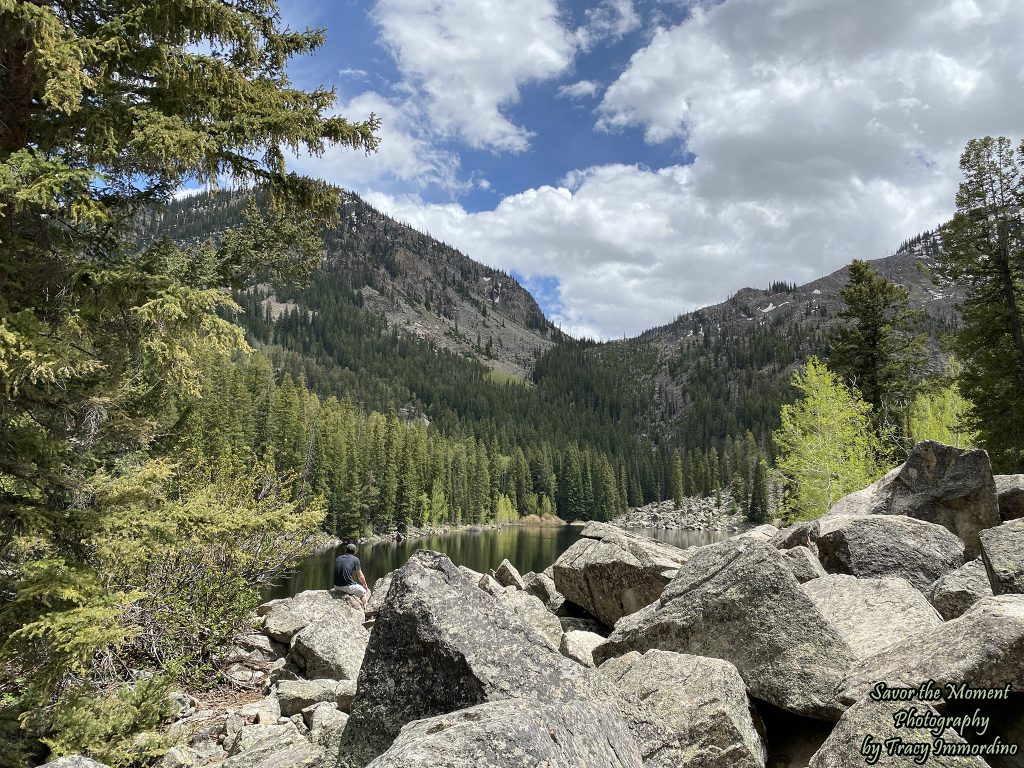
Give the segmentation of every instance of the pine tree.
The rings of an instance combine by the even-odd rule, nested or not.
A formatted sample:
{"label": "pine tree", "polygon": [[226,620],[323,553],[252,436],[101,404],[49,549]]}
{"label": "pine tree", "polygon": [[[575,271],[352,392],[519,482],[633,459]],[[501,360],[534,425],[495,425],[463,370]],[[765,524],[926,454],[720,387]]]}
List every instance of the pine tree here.
{"label": "pine tree", "polygon": [[[173,433],[179,424],[163,420],[173,410],[183,416],[200,395],[200,361],[204,350],[241,347],[240,333],[216,312],[234,307],[227,289],[242,287],[256,272],[275,277],[317,262],[319,220],[333,212],[338,197],[320,185],[286,173],[285,147],[319,153],[332,144],[373,149],[375,120],[356,125],[330,115],[333,91],[292,89],[284,73],[289,58],[322,45],[320,32],[281,30],[273,2],[233,4],[209,0],[77,4],[43,1],[0,3],[0,264],[0,386],[5,404],[0,409],[0,561],[0,637],[4,638],[3,664],[25,669],[17,692],[27,738],[45,732],[56,751],[89,751],[101,760],[126,760],[132,733],[110,731],[116,700],[89,708],[99,676],[128,666],[94,664],[116,646],[122,654],[146,651],[132,622],[146,619],[146,569],[195,549],[175,553],[165,537],[173,533],[192,546],[196,535],[230,523],[293,525],[267,506],[281,500],[268,482],[262,500],[222,488],[219,496],[175,482],[179,469],[171,457],[160,457],[156,438]],[[166,202],[184,180],[213,183],[222,178],[266,184],[264,211],[251,206],[247,224],[211,243],[183,250],[165,241],[136,244],[133,229],[144,207]],[[223,581],[210,600],[182,606],[181,618],[255,596]],[[245,546],[248,534],[221,529],[217,545]],[[5,758],[15,760],[22,737],[4,733]],[[92,719],[90,729],[75,731],[73,711]],[[251,578],[225,566],[217,578]],[[179,517],[162,518],[176,502]],[[189,663],[206,647],[196,642]],[[183,625],[175,637],[192,637]]]}
{"label": "pine tree", "polygon": [[970,419],[979,434],[980,444],[987,449],[996,472],[1024,472],[1024,353],[1024,189],[1024,144],[1016,148],[1006,137],[969,140],[959,163],[964,175],[956,197],[957,214],[941,230],[943,247],[940,254],[940,273],[963,286],[966,295],[961,308],[963,326],[956,336],[956,353],[963,366],[958,380],[964,396],[971,402]]}
{"label": "pine tree", "polygon": [[768,498],[767,474],[768,470],[766,462],[762,459],[757,462],[754,469],[750,504],[748,512],[748,517],[750,521],[758,524],[771,522],[771,516]]}
{"label": "pine tree", "polygon": [[673,453],[672,465],[671,490],[673,500],[675,508],[678,509],[682,507],[684,495],[684,486],[682,464],[681,456],[677,448]]}
{"label": "pine tree", "polygon": [[909,290],[892,283],[873,270],[867,262],[855,259],[848,268],[848,283],[840,295],[846,305],[838,315],[843,322],[835,327],[830,339],[831,347],[828,366],[844,377],[848,386],[857,389],[872,408],[876,429],[889,455],[894,458],[905,456],[910,447],[909,410],[919,387],[923,362],[924,335],[912,330],[922,313],[909,310]]}

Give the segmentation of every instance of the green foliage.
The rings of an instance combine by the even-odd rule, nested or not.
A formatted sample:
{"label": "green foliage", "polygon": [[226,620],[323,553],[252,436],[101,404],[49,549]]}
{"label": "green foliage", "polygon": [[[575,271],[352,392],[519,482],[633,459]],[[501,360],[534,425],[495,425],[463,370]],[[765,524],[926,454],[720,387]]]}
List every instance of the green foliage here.
{"label": "green foliage", "polygon": [[849,266],[848,283],[840,295],[846,306],[838,315],[843,322],[835,326],[830,337],[831,350],[828,365],[843,377],[849,387],[858,390],[872,409],[872,419],[887,454],[894,459],[904,458],[912,444],[908,422],[910,409],[920,385],[923,356],[924,335],[913,330],[922,313],[909,310],[909,291],[892,283],[871,269],[867,262],[855,259]]}
{"label": "green foliage", "polygon": [[963,324],[955,339],[955,351],[963,366],[957,381],[963,394],[970,402],[969,424],[977,430],[980,444],[987,449],[996,472],[1024,472],[1024,283],[1024,176],[1024,144],[1015,148],[1009,139],[987,137],[969,141],[959,162],[964,175],[956,197],[957,211],[952,220],[941,228],[943,248],[940,254],[940,273],[963,286],[966,296],[960,308]]}
{"label": "green foliage", "polygon": [[780,428],[773,435],[778,453],[777,465],[789,483],[786,507],[791,517],[797,519],[813,519],[823,514],[844,495],[869,485],[881,474],[878,462],[879,444],[870,423],[870,406],[851,390],[816,357],[812,357],[793,375],[792,384],[801,395],[796,403],[782,407]]}
{"label": "green foliage", "polygon": [[752,522],[760,524],[771,522],[771,512],[768,491],[768,468],[766,463],[762,458],[755,466],[752,483],[750,504],[748,511],[748,519]]}
{"label": "green foliage", "polygon": [[[257,272],[270,276],[303,273],[319,257],[318,230],[337,205],[337,192],[285,172],[285,150],[320,153],[331,144],[373,150],[375,119],[354,125],[331,114],[333,91],[292,89],[284,72],[289,58],[320,46],[320,32],[280,30],[276,5],[265,0],[231,5],[216,0],[68,4],[1,0],[0,5],[0,265],[0,562],[1,689],[12,706],[22,709],[24,752],[36,754],[42,735],[55,751],[90,751],[118,762],[133,760],[149,747],[124,746],[133,730],[149,726],[152,710],[123,684],[128,669],[168,669],[178,660],[194,670],[210,662],[210,650],[252,599],[260,578],[281,565],[279,553],[259,552],[279,536],[300,542],[318,518],[312,494],[293,505],[276,479],[258,471],[259,487],[241,479],[245,453],[223,453],[204,479],[196,466],[178,463],[166,450],[190,428],[190,413],[202,393],[203,356],[243,346],[241,333],[225,316],[239,309],[230,296]],[[263,197],[242,213],[238,229],[202,246],[182,248],[157,238],[139,246],[134,226],[141,211],[166,201],[185,180],[213,184],[226,175],[239,184],[263,184]],[[230,433],[221,441],[238,447],[245,440]]]}
{"label": "green foliage", "polygon": [[978,434],[966,427],[970,407],[970,403],[961,396],[958,385],[954,382],[950,383],[938,383],[918,393],[910,412],[911,433],[915,441],[931,440],[962,448],[973,448],[978,446]]}
{"label": "green foliage", "polygon": [[106,765],[144,765],[163,755],[169,745],[165,736],[153,730],[166,715],[166,698],[175,683],[171,676],[156,675],[103,692],[84,690],[59,701],[52,718],[53,737],[43,739],[54,757],[85,752]]}

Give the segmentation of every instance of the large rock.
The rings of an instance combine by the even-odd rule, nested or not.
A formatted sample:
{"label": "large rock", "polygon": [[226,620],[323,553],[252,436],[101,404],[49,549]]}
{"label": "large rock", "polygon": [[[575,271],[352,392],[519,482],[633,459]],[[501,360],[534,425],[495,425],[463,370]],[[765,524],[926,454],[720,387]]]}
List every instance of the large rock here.
{"label": "large rock", "polygon": [[994,594],[1024,594],[1024,519],[1010,521],[981,533],[982,556]]}
{"label": "large rock", "polygon": [[352,615],[340,615],[329,613],[310,623],[293,637],[289,659],[302,670],[307,678],[328,678],[336,680],[353,680],[357,678],[370,633],[359,623],[354,623]]}
{"label": "large rock", "polygon": [[604,642],[606,638],[592,632],[575,630],[564,632],[558,648],[563,655],[587,667],[594,667],[593,651]]}
{"label": "large rock", "polygon": [[367,602],[365,613],[367,619],[376,615],[384,601],[391,581],[391,575],[390,573],[376,580],[371,591],[371,595]]}
{"label": "large rock", "polygon": [[507,558],[502,560],[495,572],[495,578],[501,585],[514,587],[519,590],[523,590],[525,587],[522,576]]}
{"label": "large rock", "polygon": [[778,531],[773,538],[772,542],[778,549],[788,549],[801,546],[806,547],[813,552],[815,551],[816,523],[808,521],[802,521],[794,524]]}
{"label": "large rock", "polygon": [[848,575],[836,574],[825,576],[803,584],[802,589],[811,599],[820,612],[838,631],[858,659],[864,659],[889,646],[921,631],[939,626],[943,621],[925,597],[908,582],[898,578],[860,579]]}
{"label": "large rock", "polygon": [[639,768],[643,765],[637,748],[615,708],[609,704],[575,701],[552,705],[539,705],[518,700],[507,700],[481,704],[454,712],[412,722],[404,727],[391,747],[370,764],[371,768]]}
{"label": "large rock", "polygon": [[929,592],[929,600],[944,620],[951,620],[960,616],[981,599],[994,595],[984,561],[980,557],[967,563],[961,567],[943,576],[935,582]]}
{"label": "large rock", "polygon": [[547,640],[504,602],[483,592],[443,555],[420,550],[401,568],[394,572],[388,597],[377,616],[363,662],[342,747],[356,765],[363,765],[387,749],[406,723],[501,699],[520,698],[546,702],[578,702],[585,688],[586,670],[551,648]]}
{"label": "large rock", "polygon": [[1001,519],[1007,521],[1024,518],[1024,474],[1016,474],[1014,475],[996,475],[994,479],[996,488],[998,508]]}
{"label": "large rock", "polygon": [[965,544],[967,558],[972,559],[980,552],[979,532],[999,524],[1000,520],[994,480],[988,455],[984,450],[965,450],[931,441],[924,441],[914,446],[904,464],[890,472],[872,487],[871,514],[901,515],[941,525],[958,536]]}
{"label": "large rock", "polygon": [[688,552],[619,529],[607,524],[591,522],[584,527],[580,538],[560,556],[553,566],[554,580],[557,590],[568,600],[580,606],[610,627],[621,617],[635,612],[657,600],[678,569],[689,557]]}
{"label": "large rock", "polygon": [[312,680],[281,681],[277,686],[276,694],[279,704],[280,715],[287,718],[299,713],[308,707],[321,702],[335,702],[337,694],[338,681],[329,679],[316,679]]}
{"label": "large rock", "polygon": [[308,625],[327,616],[333,616],[361,624],[365,619],[358,600],[347,595],[338,594],[325,590],[307,590],[289,599],[274,601],[261,607],[269,606],[264,616],[264,631],[271,639],[287,644],[299,632]]}
{"label": "large rock", "polygon": [[324,751],[299,734],[298,729],[285,727],[271,732],[272,726],[247,726],[252,729],[268,729],[259,734],[254,734],[247,748],[238,752],[222,762],[212,764],[209,768],[328,768]]}
{"label": "large rock", "polygon": [[862,516],[829,514],[819,521],[817,544],[819,561],[829,573],[842,573],[864,578],[893,576],[904,578],[924,593],[939,577],[963,565],[964,543],[942,526],[908,517],[881,515]]}
{"label": "large rock", "polygon": [[[936,755],[931,750],[934,738],[927,729],[895,727],[895,717],[900,711],[915,707],[919,713],[936,716],[937,712],[929,705],[920,703],[909,705],[905,702],[872,701],[866,700],[857,703],[846,711],[824,743],[811,759],[809,768],[863,768],[867,764],[897,768],[908,768],[914,765],[934,766],[938,768],[987,768],[987,764],[981,757]],[[962,745],[966,743],[954,730],[948,729],[940,736],[944,742]],[[880,751],[876,762],[867,760],[870,741],[875,743]],[[905,754],[889,755],[885,743],[891,739],[894,748],[910,750]]]}
{"label": "large rock", "polygon": [[780,536],[781,531],[773,525],[765,523],[755,527],[746,531],[736,534],[735,538],[746,538],[774,544],[775,540]]}
{"label": "large rock", "polygon": [[560,645],[563,632],[559,618],[552,613],[548,611],[541,600],[523,591],[515,590],[496,594],[496,598],[504,602],[516,612],[524,622],[536,629],[550,644],[552,648],[557,650]]}
{"label": "large rock", "polygon": [[565,597],[557,589],[553,579],[543,573],[530,573],[523,577],[525,591],[541,600],[549,612],[561,616],[564,612]]}
{"label": "large rock", "polygon": [[804,583],[825,576],[827,573],[812,550],[803,545],[781,550],[785,562],[799,583]]}
{"label": "large rock", "polygon": [[838,719],[842,710],[834,691],[856,659],[851,649],[803,591],[774,546],[753,540],[733,539],[696,549],[654,605],[620,620],[606,643],[594,652],[596,662],[634,650],[642,652],[654,648],[723,659],[736,666],[752,695],[789,711],[823,719]]}
{"label": "large rock", "polygon": [[628,711],[632,702],[643,702],[643,707],[634,707],[637,713],[645,709],[652,717],[654,728],[648,731],[634,724],[633,732],[637,735],[646,768],[674,768],[681,765],[697,765],[707,768],[763,768],[765,764],[765,748],[753,722],[743,680],[733,665],[721,660],[654,650],[641,654],[633,652],[608,661],[594,671],[596,677],[614,686],[626,699],[623,703]]}
{"label": "large rock", "polygon": [[324,751],[328,766],[334,768],[337,764],[340,753],[342,735],[349,716],[328,703],[321,703],[313,707],[308,718],[310,731],[308,735],[309,740]]}
{"label": "large rock", "polygon": [[963,615],[936,628],[922,631],[863,660],[853,669],[841,685],[839,698],[849,704],[865,698],[877,682],[917,688],[925,681],[933,680],[937,686],[966,684],[970,687],[1004,688],[1009,683],[1015,691],[1024,687],[1024,595],[1002,595],[982,599]]}

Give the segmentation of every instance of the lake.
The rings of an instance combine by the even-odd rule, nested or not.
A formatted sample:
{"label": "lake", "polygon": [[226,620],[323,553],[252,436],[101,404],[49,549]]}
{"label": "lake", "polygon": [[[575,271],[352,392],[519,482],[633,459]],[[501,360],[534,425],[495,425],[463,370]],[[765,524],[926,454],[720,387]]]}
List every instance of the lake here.
{"label": "lake", "polygon": [[[464,565],[481,573],[496,568],[505,557],[522,573],[543,571],[579,538],[582,528],[575,526],[511,526],[500,529],[489,529],[442,534],[404,540],[362,545],[357,552],[371,589],[376,580],[403,565],[417,549],[428,549],[443,552],[457,565]],[[308,589],[328,589],[332,585],[334,560],[342,552],[335,548],[328,548],[317,552],[304,559],[296,570],[275,586],[265,592],[265,599],[288,597]],[[725,539],[732,533],[724,531],[701,531],[653,529],[635,529],[631,531],[682,548],[707,544]]]}

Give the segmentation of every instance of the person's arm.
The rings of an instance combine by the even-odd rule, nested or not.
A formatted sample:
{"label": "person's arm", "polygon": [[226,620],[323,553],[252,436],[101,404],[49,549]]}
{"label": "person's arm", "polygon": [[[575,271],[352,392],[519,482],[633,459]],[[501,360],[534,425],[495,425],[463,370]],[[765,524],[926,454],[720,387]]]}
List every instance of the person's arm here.
{"label": "person's arm", "polygon": [[358,579],[361,584],[367,591],[368,594],[370,591],[361,568],[357,568],[355,572]]}

